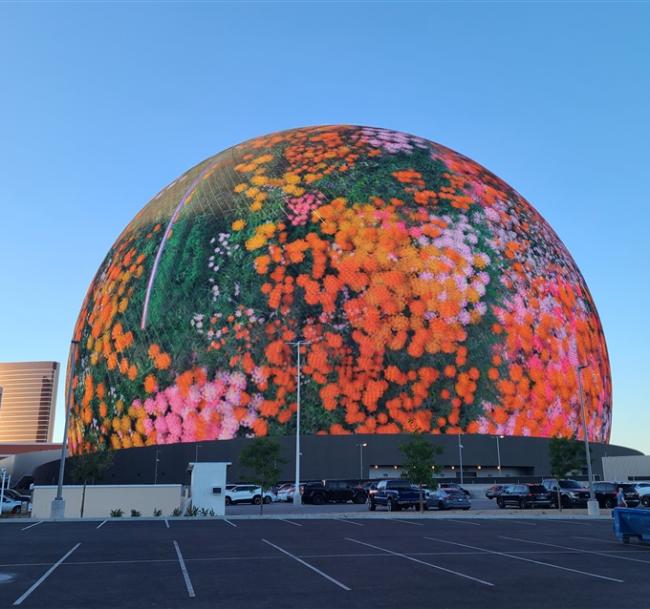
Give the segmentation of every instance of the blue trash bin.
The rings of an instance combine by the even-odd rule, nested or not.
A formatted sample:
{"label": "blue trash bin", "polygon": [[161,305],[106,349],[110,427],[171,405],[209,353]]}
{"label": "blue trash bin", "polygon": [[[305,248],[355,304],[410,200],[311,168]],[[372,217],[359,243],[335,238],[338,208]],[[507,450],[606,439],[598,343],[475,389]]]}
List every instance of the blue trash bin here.
{"label": "blue trash bin", "polygon": [[628,544],[631,537],[639,538],[640,542],[650,543],[650,510],[637,508],[615,508],[613,512],[614,532],[618,540]]}

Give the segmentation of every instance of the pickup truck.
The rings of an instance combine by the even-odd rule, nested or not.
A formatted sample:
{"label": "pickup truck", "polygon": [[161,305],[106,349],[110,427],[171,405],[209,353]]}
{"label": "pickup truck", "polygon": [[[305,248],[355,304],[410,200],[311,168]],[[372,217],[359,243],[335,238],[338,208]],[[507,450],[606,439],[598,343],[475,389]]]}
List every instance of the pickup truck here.
{"label": "pickup truck", "polygon": [[324,481],[306,483],[302,489],[302,502],[320,505],[331,502],[340,503],[345,503],[349,501],[358,504],[363,504],[366,500],[367,492],[355,482],[343,480],[326,480]]}
{"label": "pickup truck", "polygon": [[[375,511],[378,506],[386,507],[390,511],[398,511],[402,509],[417,508],[419,504],[420,497],[418,489],[411,485],[407,480],[401,479],[396,479],[392,480],[382,480],[377,483],[376,492],[368,497],[368,507],[370,511]],[[427,510],[427,504],[425,500],[424,507]]]}

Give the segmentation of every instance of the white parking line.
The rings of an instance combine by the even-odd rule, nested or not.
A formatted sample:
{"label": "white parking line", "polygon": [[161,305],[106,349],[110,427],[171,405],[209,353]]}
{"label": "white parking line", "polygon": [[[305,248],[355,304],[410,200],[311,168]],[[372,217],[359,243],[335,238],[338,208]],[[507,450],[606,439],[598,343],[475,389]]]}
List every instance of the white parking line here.
{"label": "white parking line", "polygon": [[514,519],[509,519],[511,520],[502,519],[504,520],[499,520],[499,522],[506,522],[509,524],[517,524],[531,526],[537,526],[536,523]]}
{"label": "white parking line", "polygon": [[302,524],[294,522],[290,520],[284,519],[278,519],[278,520],[291,524],[295,526],[299,526],[299,527],[303,526]]}
{"label": "white parking line", "polygon": [[360,526],[364,526],[363,524],[350,520],[343,518],[333,518],[332,520],[345,523],[352,525]]}
{"label": "white parking line", "polygon": [[528,562],[561,570],[571,572],[618,583],[622,583],[625,581],[618,579],[609,577],[556,565],[555,564],[526,558],[509,553],[501,552],[455,542],[429,537],[425,537],[425,538],[436,542],[448,544],[471,549],[483,551],[490,554],[501,556],[517,560]]}
{"label": "white parking line", "polygon": [[21,529],[23,531],[31,528],[43,523],[45,521],[40,521],[33,524],[27,526]]}
{"label": "white parking line", "polygon": [[610,553],[598,551],[580,549],[561,545],[547,543],[512,537],[504,536],[499,536],[504,539],[511,540],[549,547],[569,550],[580,553],[591,554],[599,556],[604,556],[610,558],[618,558],[618,559],[650,564],[650,561],[623,556],[614,555]]}
{"label": "white parking line", "polygon": [[166,526],[166,528],[170,529],[168,528],[170,528],[169,522],[166,518],[164,521]]}
{"label": "white parking line", "polygon": [[13,603],[14,606],[18,606],[41,584],[48,578],[50,574],[73,553],[82,543],[77,543],[73,548],[69,550],[66,554],[49,568],[30,588]]}
{"label": "white parking line", "polygon": [[401,519],[388,517],[386,517],[382,519],[393,522],[397,522],[418,526],[424,526],[423,524]]}
{"label": "white parking line", "polygon": [[105,523],[106,525],[107,520],[105,520],[101,522],[96,528],[97,529],[101,528]]}
{"label": "white parking line", "polygon": [[229,520],[224,518],[223,520],[231,526],[236,528],[239,526],[233,522]]}
{"label": "white parking line", "polygon": [[195,593],[182,555],[178,544],[176,540],[173,540],[173,544],[175,548],[180,566],[185,582],[189,597],[195,597]]}
{"label": "white parking line", "polygon": [[[572,538],[584,540],[589,540],[607,544],[611,544],[619,546],[619,547],[623,545],[621,542],[586,536],[572,536]],[[635,545],[634,547],[640,550],[645,550],[644,546],[640,545]]]}
{"label": "white parking line", "polygon": [[464,524],[472,525],[476,526],[480,526],[480,524],[475,522],[464,520],[449,519],[445,519],[443,520],[447,521]]}
{"label": "white parking line", "polygon": [[339,581],[298,557],[284,549],[272,543],[265,539],[262,539],[263,542],[273,547],[279,551],[300,563],[346,591],[352,590],[347,586]]}
{"label": "white parking line", "polygon": [[466,574],[448,569],[435,564],[420,560],[409,555],[394,551],[371,544],[358,540],[352,538],[346,537],[346,540],[385,552],[392,555],[397,556],[416,563],[431,567],[438,570],[448,573],[489,586],[494,586],[494,584],[490,582],[476,578]]}

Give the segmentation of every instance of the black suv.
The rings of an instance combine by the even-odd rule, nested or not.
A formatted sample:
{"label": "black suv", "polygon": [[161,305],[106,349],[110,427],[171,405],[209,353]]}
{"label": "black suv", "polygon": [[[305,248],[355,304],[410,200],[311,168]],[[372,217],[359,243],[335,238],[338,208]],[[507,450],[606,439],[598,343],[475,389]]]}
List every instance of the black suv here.
{"label": "black suv", "polygon": [[576,481],[568,479],[547,479],[542,481],[542,485],[551,493],[551,499],[553,507],[558,507],[558,492],[562,509],[563,508],[582,507],[586,507],[589,499],[589,490],[585,488]]}
{"label": "black suv", "polygon": [[302,502],[320,505],[331,502],[340,503],[344,503],[351,501],[354,503],[361,504],[366,502],[367,492],[354,481],[338,480],[327,480],[323,481],[305,483],[302,489]]}
{"label": "black suv", "polygon": [[531,507],[551,507],[551,495],[543,485],[539,484],[516,484],[506,486],[497,497],[496,501],[499,508],[504,508],[513,506],[523,509]]}
{"label": "black suv", "polygon": [[608,509],[616,507],[617,503],[617,497],[618,488],[622,487],[628,507],[633,507],[639,504],[640,498],[634,484],[627,483],[605,482],[594,482],[593,486],[595,495],[600,507]]}

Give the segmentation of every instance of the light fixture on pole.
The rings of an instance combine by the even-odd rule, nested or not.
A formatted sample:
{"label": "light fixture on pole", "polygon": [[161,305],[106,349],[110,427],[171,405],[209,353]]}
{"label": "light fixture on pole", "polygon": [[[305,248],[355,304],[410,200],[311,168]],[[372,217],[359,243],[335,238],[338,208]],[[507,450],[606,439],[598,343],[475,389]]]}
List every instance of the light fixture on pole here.
{"label": "light fixture on pole", "polygon": [[59,467],[58,483],[56,496],[51,505],[50,517],[53,519],[60,519],[65,517],[65,501],[63,498],[63,484],[65,469],[65,463],[67,455],[68,430],[69,420],[69,413],[72,406],[73,382],[75,374],[75,369],[77,348],[79,341],[72,339],[68,362],[67,394],[64,406],[64,425]]}
{"label": "light fixture on pole", "polygon": [[593,475],[591,463],[590,450],[585,406],[584,401],[584,396],[581,376],[582,370],[589,367],[587,364],[579,364],[577,367],[577,374],[579,394],[583,423],[583,430],[587,465],[590,496],[587,507],[589,516],[599,516],[599,504],[595,496],[593,484]]}
{"label": "light fixture on pole", "polygon": [[360,448],[360,480],[364,479],[363,472],[363,449],[368,446],[367,442],[363,442],[365,443],[360,443],[356,445]]}
{"label": "light fixture on pole", "polygon": [[460,479],[460,483],[462,484],[464,483],[463,462],[463,456],[462,454],[463,446],[461,442],[461,435],[463,434],[458,434],[458,441],[459,457]]}

